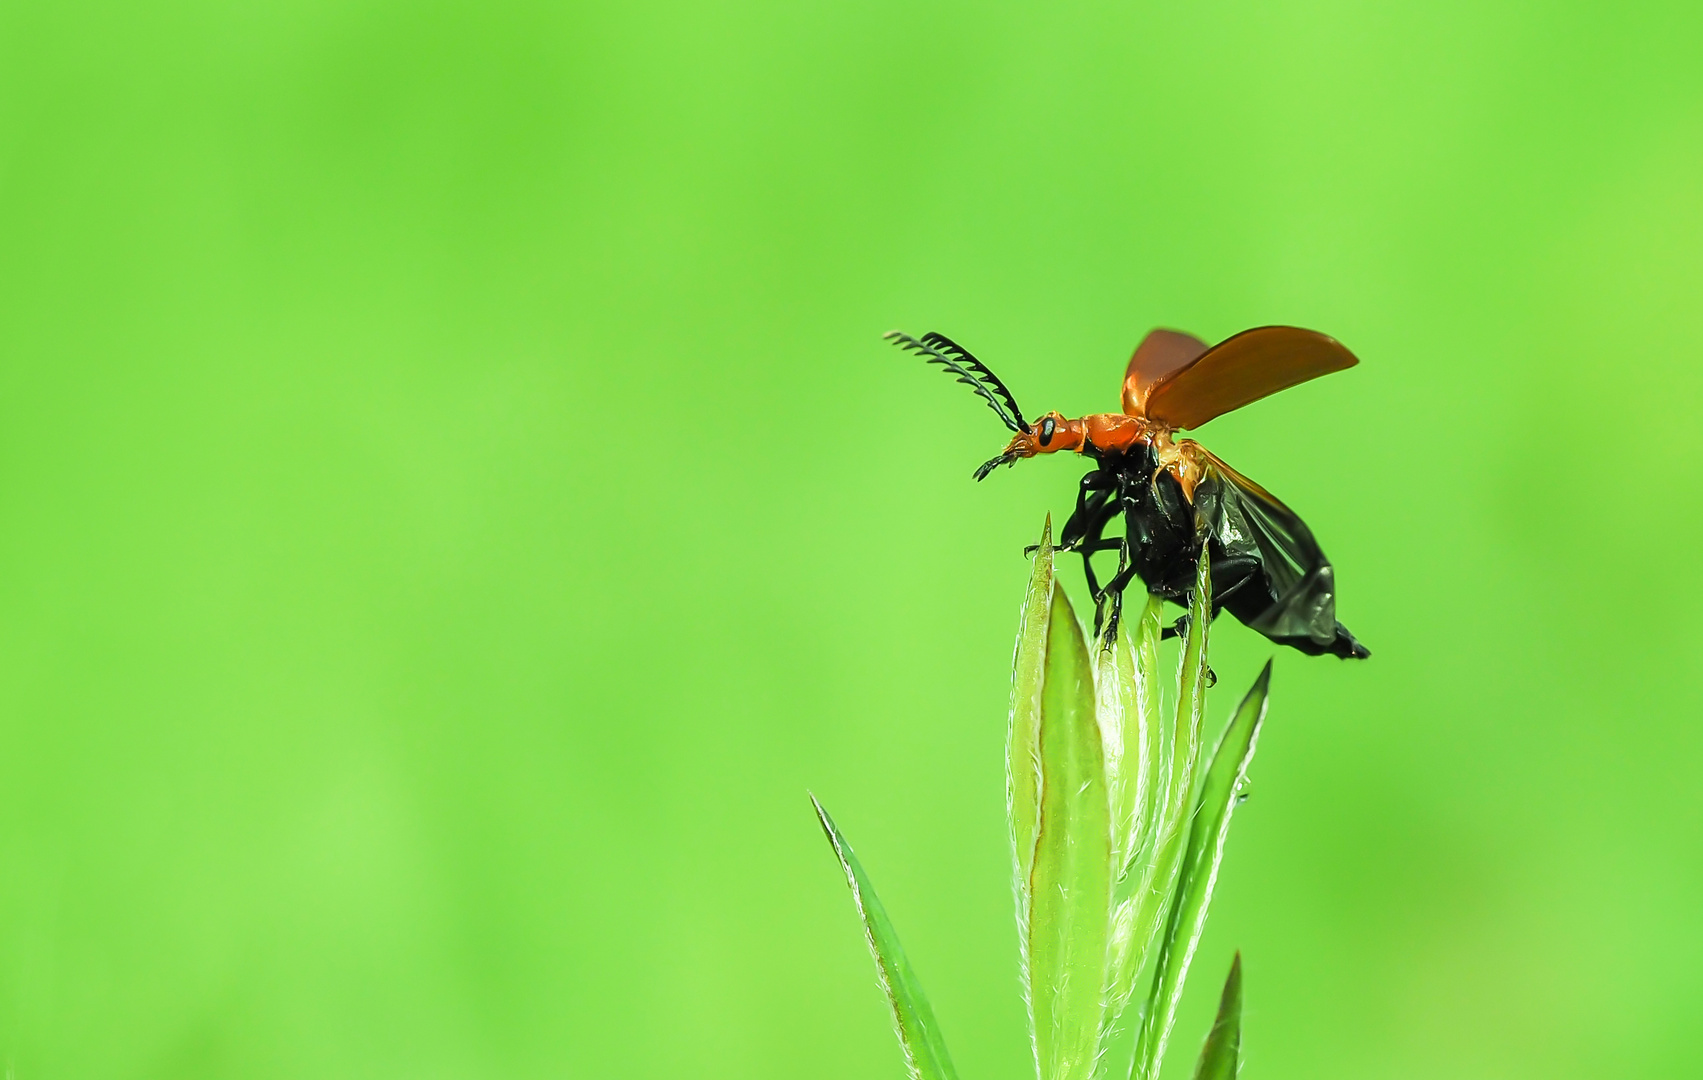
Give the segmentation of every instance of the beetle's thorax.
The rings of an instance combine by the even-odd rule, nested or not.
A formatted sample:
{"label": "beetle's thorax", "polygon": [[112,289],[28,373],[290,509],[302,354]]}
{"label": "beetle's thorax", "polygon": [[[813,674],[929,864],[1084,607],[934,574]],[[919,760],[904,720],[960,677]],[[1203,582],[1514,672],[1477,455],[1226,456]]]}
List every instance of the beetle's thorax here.
{"label": "beetle's thorax", "polygon": [[1181,488],[1186,499],[1192,504],[1196,487],[1204,476],[1203,448],[1192,439],[1175,440],[1171,428],[1164,428],[1157,433],[1153,443],[1156,462],[1155,479],[1159,472],[1169,472]]}
{"label": "beetle's thorax", "polygon": [[1145,418],[1118,413],[1104,413],[1085,416],[1079,422],[1085,439],[1081,452],[1103,455],[1116,455],[1130,452],[1138,445],[1157,447],[1161,440],[1169,442],[1170,429],[1166,426]]}
{"label": "beetle's thorax", "polygon": [[1177,440],[1172,426],[1144,417],[1134,417],[1123,414],[1092,414],[1072,423],[1079,424],[1084,439],[1078,451],[1101,457],[1129,454],[1139,445],[1149,448],[1153,456],[1155,481],[1162,472],[1169,473],[1178,483],[1187,499],[1192,503],[1195,489],[1204,474],[1198,443],[1188,439]]}
{"label": "beetle's thorax", "polygon": [[1162,471],[1171,472],[1191,500],[1201,472],[1190,440],[1175,441],[1173,427],[1146,417],[1115,413],[1091,414],[1075,419],[1065,417],[1055,411],[1046,414],[1015,435],[1001,455],[984,465],[976,476],[983,477],[996,466],[1039,455],[1070,451],[1102,459],[1119,457],[1133,453],[1139,447],[1150,449],[1156,464],[1154,479]]}

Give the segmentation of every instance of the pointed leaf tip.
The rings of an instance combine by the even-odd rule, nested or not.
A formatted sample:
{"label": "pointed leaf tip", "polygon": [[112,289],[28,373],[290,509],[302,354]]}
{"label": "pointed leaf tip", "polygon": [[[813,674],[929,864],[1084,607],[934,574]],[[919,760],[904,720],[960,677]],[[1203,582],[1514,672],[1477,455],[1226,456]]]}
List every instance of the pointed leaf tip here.
{"label": "pointed leaf tip", "polygon": [[1257,744],[1266,711],[1268,666],[1237,708],[1202,777],[1161,947],[1148,1008],[1139,1037],[1135,1075],[1142,1080],[1157,1078],[1191,961],[1204,928],[1233,813]]}
{"label": "pointed leaf tip", "polygon": [[1021,940],[1028,917],[1028,881],[1038,823],[1040,782],[1038,763],[1041,702],[1055,586],[1049,517],[1037,549],[1020,613],[1018,636],[1014,652],[1007,749],[1008,813],[1014,849],[1015,892]]}
{"label": "pointed leaf tip", "polygon": [[958,1080],[931,1008],[884,909],[858,859],[820,802],[810,795],[821,826],[840,863],[864,929],[865,939],[877,968],[878,979],[886,995],[911,1080]]}
{"label": "pointed leaf tip", "polygon": [[1041,772],[1033,858],[1026,895],[1030,904],[1025,955],[1033,1031],[1040,1076],[1050,1080],[1088,1080],[1099,1058],[1099,1040],[1111,924],[1112,880],[1111,814],[1102,740],[1094,691],[1093,663],[1082,630],[1063,589],[1052,592],[1036,748]]}
{"label": "pointed leaf tip", "polygon": [[1240,1023],[1242,1007],[1242,970],[1239,950],[1235,956],[1221,996],[1219,1007],[1212,1027],[1205,1042],[1195,1073],[1195,1080],[1234,1080],[1239,1070]]}

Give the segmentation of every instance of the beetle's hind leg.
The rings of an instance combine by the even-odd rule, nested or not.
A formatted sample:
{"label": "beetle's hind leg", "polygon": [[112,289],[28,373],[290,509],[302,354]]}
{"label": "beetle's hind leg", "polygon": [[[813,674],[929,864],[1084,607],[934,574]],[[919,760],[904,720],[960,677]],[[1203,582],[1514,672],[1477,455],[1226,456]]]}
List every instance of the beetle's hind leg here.
{"label": "beetle's hind leg", "polygon": [[[1185,613],[1177,618],[1172,625],[1163,629],[1160,636],[1161,640],[1166,640],[1177,637],[1184,637],[1187,633],[1191,616]],[[1217,684],[1217,676],[1209,664],[1203,668],[1208,690]]]}
{"label": "beetle's hind leg", "polygon": [[[1122,592],[1109,592],[1096,604],[1096,636],[1101,639],[1105,647],[1109,647],[1116,641],[1121,619]],[[1104,625],[1103,634],[1101,628],[1102,621]]]}
{"label": "beetle's hind leg", "polygon": [[1097,609],[1095,628],[1097,634],[1101,623],[1101,609],[1107,590],[1100,585],[1092,560],[1094,555],[1103,551],[1116,550],[1120,552],[1120,573],[1125,561],[1125,543],[1122,539],[1108,538],[1103,535],[1104,529],[1121,511],[1121,505],[1114,500],[1108,500],[1099,505],[1083,536],[1079,538],[1072,549],[1082,557],[1086,582]]}
{"label": "beetle's hind leg", "polygon": [[1120,551],[1119,569],[1096,598],[1096,630],[1098,631],[1107,607],[1110,608],[1109,618],[1104,619],[1106,628],[1105,635],[1107,642],[1115,640],[1121,613],[1121,608],[1124,591],[1136,576],[1136,568],[1129,549],[1129,542],[1126,538],[1115,542]]}
{"label": "beetle's hind leg", "polygon": [[1108,643],[1115,641],[1120,619],[1123,593],[1136,575],[1136,565],[1134,557],[1135,531],[1134,517],[1120,502],[1119,507],[1125,511],[1125,535],[1121,539],[1102,541],[1106,548],[1116,547],[1119,552],[1119,566],[1112,579],[1095,593],[1096,607],[1095,629],[1098,635],[1103,622],[1105,626],[1105,639]]}
{"label": "beetle's hind leg", "polygon": [[1097,600],[1107,596],[1119,597],[1136,576],[1135,548],[1139,541],[1137,533],[1138,525],[1134,510],[1125,509],[1125,536],[1120,540],[1115,542],[1120,552],[1119,566],[1116,573]]}
{"label": "beetle's hind leg", "polygon": [[1082,557],[1085,577],[1092,597],[1097,603],[1106,596],[1106,589],[1099,584],[1098,577],[1092,563],[1092,557],[1102,552],[1116,550],[1121,551],[1123,545],[1121,540],[1110,538],[1098,538],[1091,542],[1086,542],[1073,549]]}
{"label": "beetle's hind leg", "polygon": [[1082,557],[1085,575],[1091,596],[1099,603],[1104,593],[1092,563],[1092,558],[1096,553],[1122,548],[1122,540],[1105,538],[1104,529],[1124,509],[1116,497],[1115,480],[1098,471],[1085,476],[1079,489],[1077,508],[1061,531],[1059,544],[1056,550],[1076,552]]}
{"label": "beetle's hind leg", "polygon": [[[1247,556],[1230,556],[1212,562],[1211,573],[1213,581],[1210,618],[1214,621],[1225,608],[1228,600],[1241,590],[1254,582],[1261,568],[1257,560]],[[1185,634],[1190,616],[1184,614],[1162,632],[1162,639],[1167,639]]]}

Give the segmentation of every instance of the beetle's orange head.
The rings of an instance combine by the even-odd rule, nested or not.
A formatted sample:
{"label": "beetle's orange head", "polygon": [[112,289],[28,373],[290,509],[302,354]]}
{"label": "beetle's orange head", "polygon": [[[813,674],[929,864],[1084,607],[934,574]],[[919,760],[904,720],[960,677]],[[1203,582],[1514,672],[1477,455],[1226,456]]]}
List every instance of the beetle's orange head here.
{"label": "beetle's orange head", "polygon": [[1081,447],[1083,438],[1080,422],[1067,420],[1055,410],[1046,414],[1025,429],[1016,433],[1000,456],[985,463],[976,470],[975,478],[980,481],[1001,465],[1010,465],[1021,459],[1062,450],[1076,450]]}

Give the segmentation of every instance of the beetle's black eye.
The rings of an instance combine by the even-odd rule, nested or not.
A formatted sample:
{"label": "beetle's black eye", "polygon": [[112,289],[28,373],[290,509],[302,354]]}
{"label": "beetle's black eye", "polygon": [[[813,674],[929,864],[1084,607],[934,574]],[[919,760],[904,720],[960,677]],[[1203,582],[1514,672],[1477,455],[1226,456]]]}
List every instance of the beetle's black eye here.
{"label": "beetle's black eye", "polygon": [[1040,429],[1039,439],[1040,445],[1044,447],[1049,445],[1055,431],[1055,420],[1050,416],[1043,419]]}

